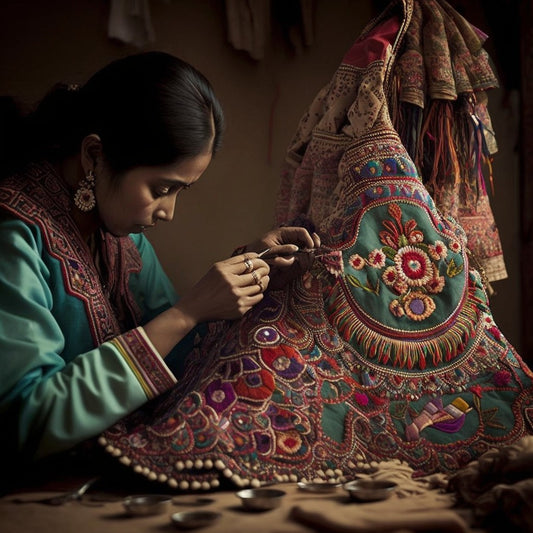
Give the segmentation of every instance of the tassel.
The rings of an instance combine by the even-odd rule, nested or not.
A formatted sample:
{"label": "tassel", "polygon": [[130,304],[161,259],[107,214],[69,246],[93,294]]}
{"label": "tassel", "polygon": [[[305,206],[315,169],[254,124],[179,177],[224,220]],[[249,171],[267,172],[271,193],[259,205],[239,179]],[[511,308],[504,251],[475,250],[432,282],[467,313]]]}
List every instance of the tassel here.
{"label": "tassel", "polygon": [[445,100],[435,100],[431,102],[423,124],[420,135],[420,147],[417,155],[416,162],[424,181],[433,194],[436,201],[447,186],[456,184],[461,175],[459,162],[454,140],[453,102]]}

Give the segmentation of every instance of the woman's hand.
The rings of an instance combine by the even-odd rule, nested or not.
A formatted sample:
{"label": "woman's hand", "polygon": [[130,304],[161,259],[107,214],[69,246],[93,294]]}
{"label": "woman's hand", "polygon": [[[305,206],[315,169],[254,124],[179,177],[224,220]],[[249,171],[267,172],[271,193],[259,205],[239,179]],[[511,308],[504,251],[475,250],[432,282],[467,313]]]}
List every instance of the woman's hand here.
{"label": "woman's hand", "polygon": [[249,252],[215,263],[199,282],[177,302],[176,306],[196,323],[212,320],[240,318],[263,298],[263,294],[270,282],[270,267],[265,261],[257,257],[257,253]]}
{"label": "woman's hand", "polygon": [[246,249],[260,253],[266,249],[270,250],[262,257],[270,266],[270,288],[275,289],[283,287],[290,281],[309,269],[314,259],[313,253],[305,253],[305,250],[311,250],[320,246],[320,237],[315,233],[310,234],[304,227],[281,227],[267,233],[260,239],[248,245]]}

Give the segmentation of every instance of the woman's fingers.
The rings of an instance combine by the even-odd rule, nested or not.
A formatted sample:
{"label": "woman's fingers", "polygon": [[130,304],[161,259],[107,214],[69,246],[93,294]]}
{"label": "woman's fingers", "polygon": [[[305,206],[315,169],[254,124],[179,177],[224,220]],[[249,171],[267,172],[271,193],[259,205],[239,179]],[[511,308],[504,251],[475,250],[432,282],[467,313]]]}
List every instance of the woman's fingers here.
{"label": "woman's fingers", "polygon": [[264,292],[268,286],[269,278],[269,267],[260,267],[249,272],[245,272],[239,276],[238,275],[237,286],[241,288],[252,288],[256,287],[260,291],[254,290],[247,291],[247,294],[254,294],[258,292]]}
{"label": "woman's fingers", "polygon": [[299,247],[294,244],[282,244],[280,245],[276,245],[271,247],[268,251],[263,257],[266,259],[270,259],[274,257],[284,257],[289,258],[293,257],[295,253],[299,252]]}
{"label": "woman's fingers", "polygon": [[241,287],[241,293],[246,296],[252,296],[257,295],[262,293],[266,290],[268,286],[271,278],[267,275],[262,276],[257,274],[251,278],[250,282],[245,285]]}
{"label": "woman's fingers", "polygon": [[231,273],[243,276],[259,271],[262,277],[263,276],[269,273],[270,267],[265,261],[258,257],[255,252],[248,253],[233,257],[223,262],[230,267]]}
{"label": "woman's fingers", "polygon": [[301,248],[309,248],[314,246],[314,239],[305,228],[301,227],[279,227],[280,237],[280,244],[292,243],[297,245]]}
{"label": "woman's fingers", "polygon": [[252,296],[264,292],[266,289],[270,280],[269,276],[270,266],[255,253],[251,252],[240,255],[218,263],[217,268],[230,285],[235,288],[239,289],[239,296]]}

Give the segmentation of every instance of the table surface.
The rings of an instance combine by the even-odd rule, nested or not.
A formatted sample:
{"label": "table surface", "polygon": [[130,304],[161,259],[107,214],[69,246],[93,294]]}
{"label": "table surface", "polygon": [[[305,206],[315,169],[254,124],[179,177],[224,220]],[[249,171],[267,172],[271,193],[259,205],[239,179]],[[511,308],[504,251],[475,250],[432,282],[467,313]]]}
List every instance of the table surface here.
{"label": "table surface", "polygon": [[[445,531],[469,531],[459,514],[450,509],[452,500],[451,496],[433,491],[407,498],[394,495],[386,501],[367,503],[352,502],[342,487],[327,493],[312,493],[301,491],[294,482],[268,487],[282,490],[286,493],[278,508],[259,512],[246,510],[234,491],[204,492],[199,493],[173,494],[171,506],[161,514],[146,516],[132,516],[127,513],[124,504],[124,494],[120,495],[101,492],[91,488],[82,499],[59,506],[44,505],[33,501],[58,494],[50,491],[26,492],[6,495],[0,498],[0,532],[5,533],[93,533],[97,532],[116,533],[141,533],[175,531],[179,530],[171,521],[172,514],[184,511],[206,510],[219,512],[221,516],[213,525],[194,530],[204,533],[304,533],[312,531],[364,531],[394,531],[411,524],[411,531],[422,530],[423,520],[447,519]],[[311,521],[295,518],[294,509],[302,511]],[[327,530],[320,522],[323,518],[328,522]]]}

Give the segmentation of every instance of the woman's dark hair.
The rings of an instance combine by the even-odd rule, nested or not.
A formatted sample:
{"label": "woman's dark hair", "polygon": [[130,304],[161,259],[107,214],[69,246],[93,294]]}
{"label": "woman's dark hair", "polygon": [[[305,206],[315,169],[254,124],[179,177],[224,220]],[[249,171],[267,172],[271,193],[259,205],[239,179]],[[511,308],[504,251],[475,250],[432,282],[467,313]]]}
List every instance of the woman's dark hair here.
{"label": "woman's dark hair", "polygon": [[191,65],[169,54],[161,52],[146,52],[114,61],[96,73],[80,88],[60,84],[49,92],[34,111],[24,118],[18,116],[12,99],[0,98],[0,172],[4,174],[30,161],[46,159],[53,161],[78,153],[84,136],[93,133],[100,136],[106,161],[117,175],[136,166],[168,165],[205,152],[210,148],[214,154],[219,149],[224,128],[223,112],[208,80]]}

